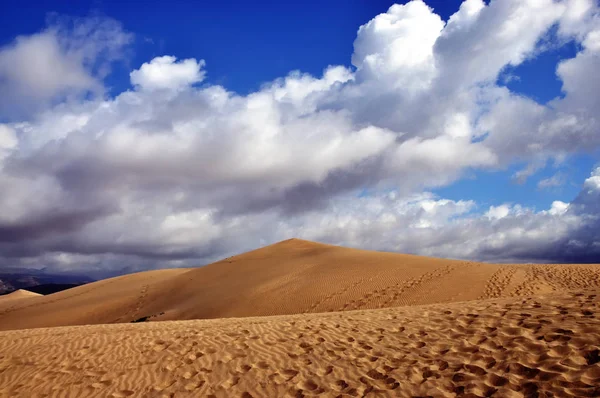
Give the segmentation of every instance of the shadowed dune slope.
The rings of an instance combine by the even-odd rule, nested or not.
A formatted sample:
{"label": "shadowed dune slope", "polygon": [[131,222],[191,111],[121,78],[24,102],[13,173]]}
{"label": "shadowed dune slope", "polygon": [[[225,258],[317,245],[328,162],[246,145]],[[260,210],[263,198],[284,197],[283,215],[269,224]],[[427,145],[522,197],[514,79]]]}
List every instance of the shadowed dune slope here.
{"label": "shadowed dune slope", "polygon": [[491,397],[600,397],[600,313],[597,296],[599,289],[523,297],[331,313],[110,325],[77,326],[0,332],[0,397],[245,397]]}
{"label": "shadowed dune slope", "polygon": [[92,283],[45,297],[35,297],[0,306],[0,330],[53,326],[163,320],[176,320],[327,312],[451,302],[500,297],[520,296],[600,287],[600,267],[596,265],[498,265],[351,249],[295,239],[291,239],[198,268],[151,271],[123,276]]}

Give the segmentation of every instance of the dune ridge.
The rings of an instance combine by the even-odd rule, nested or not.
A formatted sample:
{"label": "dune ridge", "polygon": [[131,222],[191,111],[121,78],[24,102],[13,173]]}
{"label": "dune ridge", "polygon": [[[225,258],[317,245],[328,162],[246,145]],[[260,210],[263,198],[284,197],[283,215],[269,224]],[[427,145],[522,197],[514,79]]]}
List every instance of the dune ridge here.
{"label": "dune ridge", "polygon": [[23,289],[19,289],[15,291],[5,295],[0,296],[0,300],[5,301],[25,298],[36,297],[41,296],[41,294],[33,292]]}
{"label": "dune ridge", "polygon": [[18,303],[22,304],[24,300],[27,300],[36,297],[43,296],[40,294],[23,289],[19,289],[10,293],[0,296],[0,313],[2,313],[2,309],[7,307],[14,306]]}
{"label": "dune ridge", "polygon": [[600,266],[592,264],[491,264],[358,250],[293,239],[235,256],[200,268],[150,271],[108,279],[45,296],[23,291],[0,297],[0,360],[0,397],[243,397],[527,397],[600,397]]}
{"label": "dune ridge", "polygon": [[454,302],[492,298],[515,297],[574,290],[600,288],[600,266],[592,264],[543,264],[492,264],[352,249],[296,239],[291,239],[198,268],[151,271],[117,277],[92,283],[47,296],[36,297],[0,305],[0,330],[91,324],[126,323],[138,320],[150,321],[200,319],[330,312]]}

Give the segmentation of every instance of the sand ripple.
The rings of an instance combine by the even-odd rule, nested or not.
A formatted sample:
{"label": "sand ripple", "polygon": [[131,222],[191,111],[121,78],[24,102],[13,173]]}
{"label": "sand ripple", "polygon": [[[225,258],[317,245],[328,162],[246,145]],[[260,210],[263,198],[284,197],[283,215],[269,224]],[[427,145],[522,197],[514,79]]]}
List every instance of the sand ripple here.
{"label": "sand ripple", "polygon": [[[179,397],[183,396],[246,397],[349,397],[374,396],[407,397],[422,396],[445,397],[600,397],[600,314],[596,290],[582,290],[577,292],[453,303],[319,314],[65,327],[0,332],[0,397]],[[494,280],[506,287],[507,273],[499,273]],[[496,290],[490,287],[486,292],[493,295]],[[548,277],[548,284],[558,283]]]}

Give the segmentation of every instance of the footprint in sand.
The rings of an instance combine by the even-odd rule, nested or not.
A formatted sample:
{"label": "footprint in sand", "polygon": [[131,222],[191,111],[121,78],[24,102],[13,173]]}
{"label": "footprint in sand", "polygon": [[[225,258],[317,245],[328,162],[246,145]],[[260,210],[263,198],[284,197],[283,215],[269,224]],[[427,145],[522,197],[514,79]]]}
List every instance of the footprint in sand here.
{"label": "footprint in sand", "polygon": [[220,385],[226,389],[228,389],[238,384],[240,379],[240,377],[236,376],[232,376]]}
{"label": "footprint in sand", "polygon": [[111,383],[110,379],[105,381],[102,381],[93,383],[91,386],[95,389],[101,389],[106,387],[110,385]]}
{"label": "footprint in sand", "polygon": [[112,396],[116,398],[121,398],[128,397],[134,394],[134,391],[130,390],[123,390],[119,391],[112,393]]}
{"label": "footprint in sand", "polygon": [[269,368],[269,364],[267,362],[263,361],[259,361],[257,364],[257,365],[259,368],[265,370],[263,369],[267,369]]}
{"label": "footprint in sand", "polygon": [[193,391],[201,387],[205,384],[205,381],[203,380],[199,380],[197,381],[191,382],[185,385],[185,390],[189,391]]}
{"label": "footprint in sand", "polygon": [[326,367],[327,368],[317,370],[317,375],[321,376],[322,377],[330,374],[333,372],[334,368],[334,367],[330,365]]}
{"label": "footprint in sand", "polygon": [[165,350],[168,346],[167,342],[160,340],[158,340],[153,343],[153,347],[152,347],[154,351],[159,352]]}
{"label": "footprint in sand", "polygon": [[184,373],[183,373],[182,377],[187,380],[188,379],[190,379],[199,373],[195,371],[188,371]]}
{"label": "footprint in sand", "polygon": [[252,369],[252,366],[248,364],[242,364],[237,368],[238,372],[242,373],[246,373]]}
{"label": "footprint in sand", "polygon": [[286,377],[288,381],[295,377],[299,372],[297,370],[293,369],[285,369],[280,373]]}

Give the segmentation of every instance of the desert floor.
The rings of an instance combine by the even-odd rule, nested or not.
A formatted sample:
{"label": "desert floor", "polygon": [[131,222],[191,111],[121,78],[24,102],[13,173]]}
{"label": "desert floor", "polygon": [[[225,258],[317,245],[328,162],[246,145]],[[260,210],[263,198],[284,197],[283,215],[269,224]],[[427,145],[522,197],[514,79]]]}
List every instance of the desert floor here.
{"label": "desert floor", "polygon": [[196,269],[151,271],[105,280],[44,297],[18,292],[0,298],[0,349],[0,397],[115,397],[128,396],[145,397],[214,396],[221,397],[382,396],[419,397],[600,397],[600,265],[495,265],[348,249],[297,240],[290,240]]}

